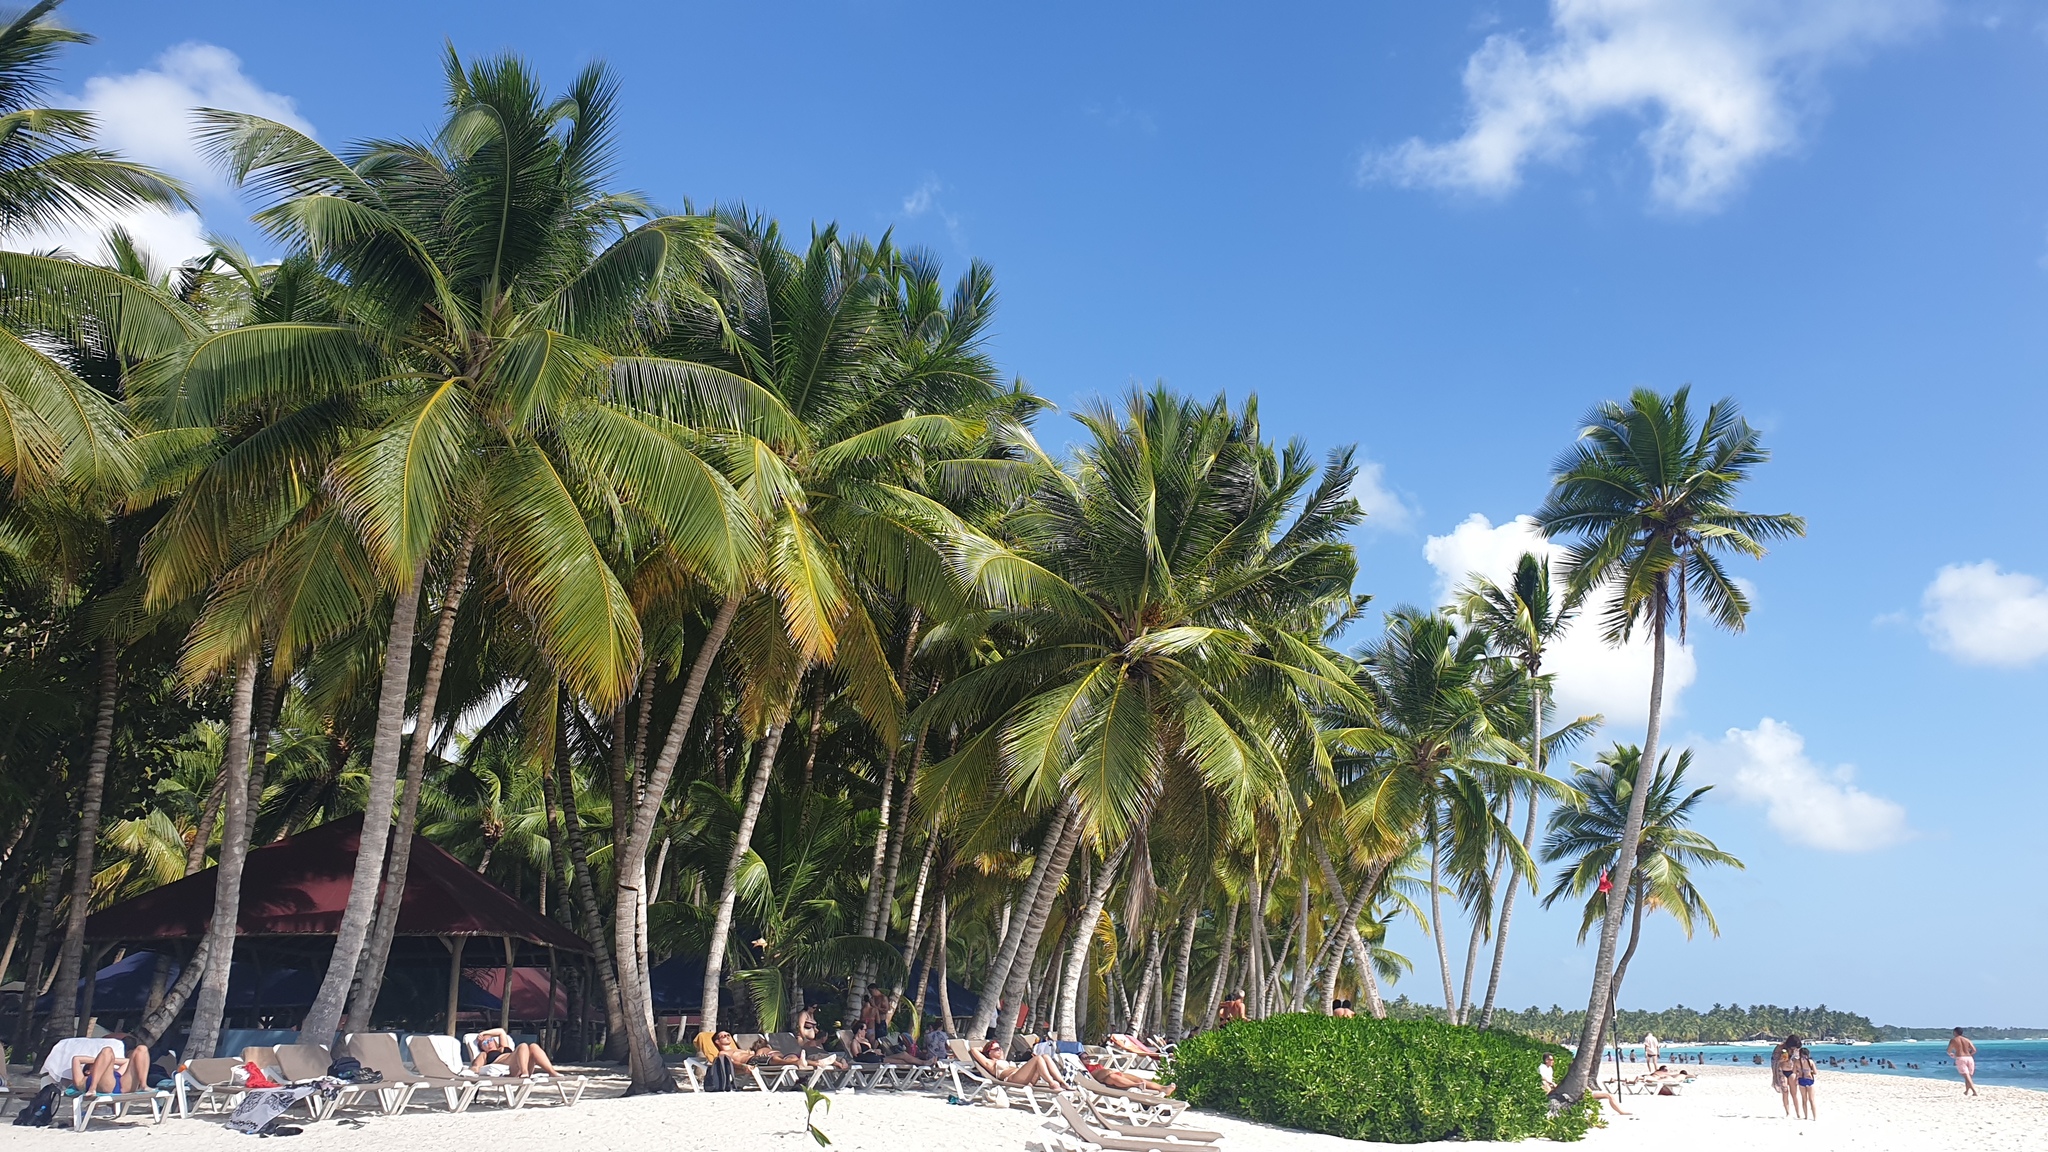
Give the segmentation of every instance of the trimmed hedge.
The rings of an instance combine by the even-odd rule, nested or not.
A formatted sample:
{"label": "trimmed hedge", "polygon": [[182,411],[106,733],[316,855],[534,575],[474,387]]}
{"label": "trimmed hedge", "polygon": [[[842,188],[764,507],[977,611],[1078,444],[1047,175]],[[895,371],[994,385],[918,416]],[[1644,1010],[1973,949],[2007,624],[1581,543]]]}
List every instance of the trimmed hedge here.
{"label": "trimmed hedge", "polygon": [[1161,1072],[1191,1105],[1265,1123],[1368,1141],[1412,1143],[1449,1139],[1514,1140],[1536,1136],[1576,1141],[1596,1122],[1598,1101],[1585,1100],[1552,1116],[1538,1070],[1543,1053],[1552,1053],[1560,1070],[1570,1065],[1568,1051],[1518,1034],[1454,1026],[1435,1021],[1403,1021],[1290,1014],[1257,1021],[1241,1021],[1181,1042]]}

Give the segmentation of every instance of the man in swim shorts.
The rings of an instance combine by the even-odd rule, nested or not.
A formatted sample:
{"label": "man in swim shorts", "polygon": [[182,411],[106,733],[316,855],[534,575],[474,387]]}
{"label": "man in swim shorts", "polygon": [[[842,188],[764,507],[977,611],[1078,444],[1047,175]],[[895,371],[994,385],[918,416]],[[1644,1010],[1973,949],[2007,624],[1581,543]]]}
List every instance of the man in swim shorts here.
{"label": "man in swim shorts", "polygon": [[1974,1082],[1974,1074],[1976,1070],[1976,1047],[1973,1042],[1965,1036],[1962,1028],[1958,1027],[1953,1030],[1953,1035],[1947,1050],[1964,1082],[1966,1095],[1978,1095]]}

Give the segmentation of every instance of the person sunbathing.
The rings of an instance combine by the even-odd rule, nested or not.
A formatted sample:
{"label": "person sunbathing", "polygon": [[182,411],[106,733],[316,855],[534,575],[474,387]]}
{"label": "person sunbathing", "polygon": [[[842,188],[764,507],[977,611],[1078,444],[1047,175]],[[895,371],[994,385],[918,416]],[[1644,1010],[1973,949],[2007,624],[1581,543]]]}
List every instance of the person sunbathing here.
{"label": "person sunbathing", "polygon": [[982,1073],[999,1083],[1022,1086],[1028,1085],[1049,1087],[1057,1091],[1066,1092],[1070,1087],[1061,1079],[1053,1062],[1043,1055],[1035,1054],[1027,1061],[1020,1063],[1004,1060],[999,1042],[990,1039],[981,1049],[968,1049]]}
{"label": "person sunbathing", "polygon": [[[1602,1101],[1612,1106],[1618,1115],[1630,1115],[1621,1106],[1617,1096],[1600,1088],[1597,1081],[1590,1081],[1583,1094],[1584,1097]],[[1554,1071],[1554,1056],[1547,1054],[1542,1057],[1539,1073],[1547,1093],[1555,1090]]]}
{"label": "person sunbathing", "polygon": [[853,1033],[849,1054],[855,1062],[866,1064],[886,1064],[894,1066],[931,1067],[934,1062],[922,1059],[916,1053],[906,1050],[890,1051],[863,1026]]}
{"label": "person sunbathing", "polygon": [[1094,1080],[1106,1087],[1122,1090],[1148,1093],[1164,1097],[1172,1095],[1175,1087],[1128,1072],[1093,1063],[1084,1063],[1084,1068]]}
{"label": "person sunbathing", "polygon": [[528,1076],[538,1072],[553,1076],[560,1074],[546,1053],[538,1044],[518,1042],[506,1030],[494,1028],[478,1034],[475,1040],[477,1054],[470,1064],[470,1070],[480,1072],[490,1065],[505,1066],[513,1076]]}
{"label": "person sunbathing", "polygon": [[151,1056],[146,1046],[137,1044],[123,1056],[126,1037],[121,1034],[111,1034],[104,1039],[110,1042],[96,1054],[73,1056],[70,1083],[78,1093],[108,1093],[119,1094],[125,1091],[147,1091]]}
{"label": "person sunbathing", "polygon": [[1132,1054],[1156,1060],[1164,1057],[1164,1053],[1146,1044],[1136,1036],[1112,1033],[1106,1037],[1108,1046]]}
{"label": "person sunbathing", "polygon": [[787,1054],[777,1050],[766,1037],[756,1040],[748,1054],[753,1065],[763,1067],[795,1067],[808,1070],[820,1066],[829,1067],[837,1063],[837,1058],[834,1054],[818,1052],[815,1061],[809,1058],[811,1054],[801,1050],[794,1054]]}

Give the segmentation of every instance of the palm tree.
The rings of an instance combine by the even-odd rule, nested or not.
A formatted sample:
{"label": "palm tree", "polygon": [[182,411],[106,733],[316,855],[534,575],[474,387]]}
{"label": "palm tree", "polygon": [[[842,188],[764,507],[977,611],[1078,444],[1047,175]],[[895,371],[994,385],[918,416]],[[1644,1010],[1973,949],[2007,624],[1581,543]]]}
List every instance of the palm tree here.
{"label": "palm tree", "polygon": [[1713,787],[1706,785],[1685,793],[1685,775],[1692,762],[1691,750],[1682,750],[1674,768],[1668,750],[1663,754],[1644,801],[1633,881],[1625,885],[1611,883],[1623,834],[1640,778],[1641,750],[1634,745],[1619,745],[1599,756],[1597,768],[1576,768],[1574,783],[1584,799],[1584,806],[1562,808],[1551,814],[1542,857],[1550,863],[1564,862],[1542,904],[1546,908],[1567,895],[1585,900],[1579,932],[1580,943],[1605,914],[1608,900],[1602,884],[1625,889],[1623,897],[1631,919],[1628,943],[1616,967],[1612,986],[1615,1000],[1638,945],[1645,910],[1663,910],[1674,917],[1690,939],[1701,921],[1717,936],[1718,922],[1692,880],[1692,867],[1722,865],[1742,869],[1744,863],[1689,827],[1696,805]]}
{"label": "palm tree", "polygon": [[1360,682],[1371,702],[1369,709],[1338,715],[1324,738],[1336,756],[1340,778],[1357,792],[1347,817],[1355,837],[1387,846],[1378,855],[1388,860],[1414,836],[1430,851],[1430,921],[1444,987],[1447,1019],[1455,1020],[1458,1008],[1443,927],[1441,900],[1446,850],[1463,868],[1482,867],[1489,847],[1496,844],[1515,861],[1518,872],[1529,871],[1525,853],[1492,804],[1492,796],[1513,788],[1558,790],[1555,781],[1513,763],[1520,751],[1493,723],[1487,688],[1487,635],[1476,629],[1462,629],[1448,616],[1403,607],[1388,614],[1385,637],[1360,653]]}
{"label": "palm tree", "polygon": [[[1546,651],[1577,615],[1577,603],[1553,591],[1550,564],[1531,553],[1523,553],[1506,588],[1478,575],[1458,596],[1456,611],[1468,624],[1484,632],[1493,651],[1513,662],[1525,678],[1529,699],[1525,765],[1539,773],[1546,772],[1544,721],[1548,704],[1548,680],[1542,671]],[[1504,962],[1506,943],[1518,884],[1511,883],[1503,897],[1492,965],[1478,1023],[1482,1029],[1489,1026]],[[1536,791],[1529,791],[1521,844],[1525,853],[1533,849],[1540,805]]]}
{"label": "palm tree", "polygon": [[1019,1003],[1061,878],[1080,839],[1116,842],[1142,826],[1166,793],[1182,788],[1213,793],[1226,808],[1246,813],[1266,796],[1287,794],[1290,755],[1314,747],[1310,706],[1354,698],[1347,671],[1322,641],[1327,626],[1356,612],[1351,586],[1356,557],[1340,535],[1362,515],[1347,493],[1353,470],[1344,452],[1319,471],[1298,442],[1277,453],[1261,438],[1254,401],[1235,413],[1221,396],[1204,404],[1158,389],[1128,396],[1122,413],[1099,404],[1078,417],[1089,435],[1067,468],[1039,456],[1041,480],[1003,527],[1014,547],[963,531],[954,562],[989,609],[976,628],[1017,639],[1003,658],[961,674],[918,710],[918,725],[980,724],[949,759],[926,770],[918,794],[931,811],[978,806],[993,793],[1029,812],[1053,812],[1051,827],[988,976],[970,1036],[992,1025],[998,1005]]}
{"label": "palm tree", "polygon": [[[631,354],[645,310],[679,294],[718,249],[708,220],[657,215],[638,197],[607,191],[615,86],[602,66],[587,67],[560,100],[547,100],[525,66],[508,56],[466,66],[451,52],[446,63],[450,113],[433,142],[370,142],[340,158],[289,127],[247,114],[203,112],[204,138],[237,181],[274,200],[257,221],[345,283],[338,321],[253,324],[209,339],[162,365],[158,388],[167,401],[197,417],[234,400],[256,399],[357,422],[347,445],[328,465],[321,490],[362,539],[391,598],[369,775],[366,833],[333,956],[305,1029],[323,1035],[337,1028],[372,924],[394,805],[417,619],[430,559],[476,549],[476,564],[532,624],[535,642],[580,696],[609,711],[637,682],[642,642],[633,609],[593,532],[593,512],[607,504],[632,506],[714,583],[733,577],[744,561],[752,534],[730,483],[697,453],[693,434],[661,413],[692,405],[698,414],[743,410],[751,386],[705,366]],[[435,709],[428,700],[419,733],[429,734]]]}
{"label": "palm tree", "polygon": [[[1766,541],[1804,534],[1804,520],[1796,515],[1744,513],[1733,506],[1738,489],[1770,455],[1731,399],[1719,401],[1697,420],[1684,387],[1667,398],[1645,388],[1634,391],[1626,403],[1607,402],[1589,413],[1577,444],[1554,465],[1552,490],[1536,519],[1547,536],[1572,538],[1565,555],[1568,593],[1574,600],[1599,592],[1605,601],[1602,618],[1609,643],[1625,642],[1640,626],[1650,630],[1653,663],[1643,757],[1655,761],[1659,741],[1668,629],[1674,614],[1683,643],[1691,597],[1698,597],[1714,623],[1733,632],[1743,629],[1750,601],[1721,562],[1726,555],[1763,556]],[[1610,990],[1625,893],[1619,885],[1608,896],[1581,1043],[1559,1093],[1577,1099],[1598,1057],[1597,1036]],[[1624,825],[1615,870],[1633,876],[1647,791],[1634,792]]]}

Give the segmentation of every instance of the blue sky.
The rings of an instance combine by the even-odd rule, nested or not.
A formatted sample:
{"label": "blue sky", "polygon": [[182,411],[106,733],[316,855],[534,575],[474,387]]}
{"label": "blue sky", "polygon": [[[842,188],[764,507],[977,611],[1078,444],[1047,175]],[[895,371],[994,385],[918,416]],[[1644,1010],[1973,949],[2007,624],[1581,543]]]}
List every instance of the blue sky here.
{"label": "blue sky", "polygon": [[[1742,569],[1758,605],[1746,635],[1696,634],[1669,733],[1694,747],[1717,790],[1701,826],[1751,867],[1705,880],[1724,936],[1687,942],[1665,923],[1651,930],[1623,1001],[1827,1003],[1898,1023],[2048,1023],[2040,836],[2048,788],[2036,739],[2048,634],[2040,427],[2048,408],[2048,10],[2042,0],[1650,0],[1277,6],[1038,4],[1007,14],[959,4],[352,3],[347,6],[76,0],[65,14],[101,41],[68,57],[64,88],[103,111],[115,142],[202,182],[212,228],[246,232],[230,192],[206,181],[181,133],[182,107],[203,100],[299,119],[325,140],[424,132],[435,115],[443,38],[470,54],[517,49],[559,83],[591,57],[608,59],[624,83],[622,177],[669,206],[739,199],[794,226],[827,219],[994,264],[1003,298],[996,348],[1004,365],[1062,404],[1158,379],[1192,392],[1258,393],[1271,432],[1361,448],[1376,517],[1360,535],[1364,585],[1382,605],[1428,601],[1468,567],[1505,563],[1586,407],[1640,385],[1737,396],[1777,454],[1746,497],[1753,509],[1804,513],[1811,534]],[[1517,919],[1504,1000],[1582,1005],[1589,958],[1562,910]],[[1640,738],[1640,662],[1580,639],[1565,675],[1567,701],[1614,717],[1606,737]],[[1401,990],[1425,1000],[1436,983],[1424,940],[1404,926],[1393,941],[1420,965]],[[193,241],[193,222],[155,221],[144,231],[169,253]]]}

